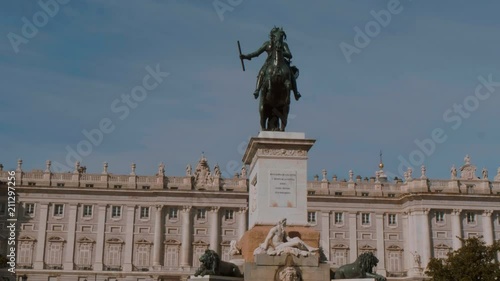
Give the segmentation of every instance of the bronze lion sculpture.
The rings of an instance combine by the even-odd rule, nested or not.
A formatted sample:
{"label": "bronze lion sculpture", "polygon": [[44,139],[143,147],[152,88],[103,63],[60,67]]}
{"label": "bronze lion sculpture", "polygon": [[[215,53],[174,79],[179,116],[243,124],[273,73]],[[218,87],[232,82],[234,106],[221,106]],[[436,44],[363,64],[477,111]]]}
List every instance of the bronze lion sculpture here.
{"label": "bronze lion sculpture", "polygon": [[378,281],[386,281],[386,277],[373,273],[373,268],[377,265],[379,261],[377,257],[371,252],[367,252],[362,254],[358,257],[354,263],[344,265],[337,269],[334,276],[334,279],[341,279],[364,278],[373,278]]}
{"label": "bronze lion sculpture", "polygon": [[199,259],[201,264],[194,274],[194,276],[216,275],[221,276],[241,277],[242,275],[239,269],[235,264],[227,262],[221,260],[219,256],[215,251],[207,249],[203,255]]}

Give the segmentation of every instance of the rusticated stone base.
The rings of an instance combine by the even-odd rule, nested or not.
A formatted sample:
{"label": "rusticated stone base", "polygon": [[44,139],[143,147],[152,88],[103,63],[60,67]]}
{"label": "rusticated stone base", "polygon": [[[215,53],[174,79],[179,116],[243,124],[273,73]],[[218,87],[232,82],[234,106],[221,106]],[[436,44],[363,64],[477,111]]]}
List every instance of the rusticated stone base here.
{"label": "rusticated stone base", "polygon": [[[270,230],[274,225],[256,225],[245,233],[238,243],[238,247],[241,249],[241,253],[246,262],[253,262],[254,260],[253,251],[262,243],[263,243]],[[286,232],[291,238],[298,237],[307,244],[312,247],[319,247],[320,233],[316,230],[310,227],[304,226],[286,226]]]}

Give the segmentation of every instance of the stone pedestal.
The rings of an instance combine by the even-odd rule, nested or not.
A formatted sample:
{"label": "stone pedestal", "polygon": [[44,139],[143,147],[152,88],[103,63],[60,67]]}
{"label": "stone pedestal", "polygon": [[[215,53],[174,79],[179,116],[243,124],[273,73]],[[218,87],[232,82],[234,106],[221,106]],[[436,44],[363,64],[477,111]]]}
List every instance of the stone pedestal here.
{"label": "stone pedestal", "polygon": [[250,185],[249,196],[249,230],[256,225],[274,225],[283,218],[287,218],[287,224],[305,226],[307,222],[307,155],[315,140],[305,138],[305,133],[281,132],[260,132],[258,137],[251,138],[242,161],[249,166],[249,181]]}
{"label": "stone pedestal", "polygon": [[189,281],[242,281],[245,279],[242,277],[231,277],[221,276],[211,275],[207,275],[205,276],[200,276],[194,277],[196,276],[190,276],[188,280]]}
{"label": "stone pedestal", "polygon": [[[276,273],[285,266],[286,256],[269,256],[266,254],[262,254],[255,257],[256,262],[246,263],[245,266],[245,281],[252,281],[275,280]],[[299,268],[303,280],[327,281],[330,280],[330,268],[328,264],[320,264],[318,256],[313,256],[309,257],[293,257],[293,262],[295,267]]]}

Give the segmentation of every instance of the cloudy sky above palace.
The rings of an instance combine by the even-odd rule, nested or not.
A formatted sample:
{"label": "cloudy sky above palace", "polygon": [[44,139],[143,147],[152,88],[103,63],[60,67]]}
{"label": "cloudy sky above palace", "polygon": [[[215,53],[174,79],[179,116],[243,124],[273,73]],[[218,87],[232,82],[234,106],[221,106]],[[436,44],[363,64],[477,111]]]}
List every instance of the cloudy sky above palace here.
{"label": "cloudy sky above palace", "polygon": [[[391,1],[251,1],[247,0],[185,1],[73,1],[59,5],[60,10],[26,43],[20,44],[16,54],[8,34],[23,36],[23,16],[32,23],[34,14],[43,10],[36,1],[6,1],[0,10],[0,74],[2,81],[0,112],[0,161],[6,169],[15,168],[17,159],[22,157],[24,170],[43,169],[48,159],[73,169],[66,160],[69,148],[76,151],[79,143],[87,138],[81,131],[98,129],[103,119],[111,120],[114,131],[103,134],[102,142],[92,146],[89,154],[81,157],[89,172],[102,172],[102,162],[108,162],[110,173],[129,173],[131,162],[137,163],[138,174],[155,174],[159,162],[165,162],[167,175],[183,175],[186,164],[195,165],[203,150],[212,168],[217,162],[226,176],[239,169],[245,142],[259,131],[258,106],[252,95],[257,74],[264,60],[264,56],[245,62],[247,70],[242,72],[235,41],[240,40],[244,53],[255,51],[268,37],[269,30],[275,25],[284,27],[295,65],[301,70],[298,85],[303,99],[291,102],[291,113],[288,131],[305,132],[307,137],[318,140],[309,155],[309,178],[327,168],[329,179],[334,174],[346,179],[351,168],[355,175],[374,176],[382,149],[386,172],[399,176],[398,167],[403,159],[414,165],[414,175],[419,175],[418,154],[423,156],[429,178],[448,178],[451,165],[461,166],[466,153],[479,168],[487,167],[492,179],[500,165],[500,134],[499,125],[500,85],[487,97],[479,100],[475,94],[482,78],[500,82],[499,1],[418,1],[402,0],[386,26],[378,25],[380,30],[365,47],[355,43],[357,26],[365,35],[367,26],[381,10],[387,11]],[[157,65],[170,74],[124,117],[111,108],[114,101],[143,83],[147,65],[154,69]],[[433,146],[423,140],[432,138],[441,129],[440,139],[447,139]],[[455,112],[454,105],[465,104],[466,118]],[[342,46],[358,50],[346,59]],[[489,91],[484,85],[480,91],[483,98]],[[416,141],[427,144],[422,149]]]}

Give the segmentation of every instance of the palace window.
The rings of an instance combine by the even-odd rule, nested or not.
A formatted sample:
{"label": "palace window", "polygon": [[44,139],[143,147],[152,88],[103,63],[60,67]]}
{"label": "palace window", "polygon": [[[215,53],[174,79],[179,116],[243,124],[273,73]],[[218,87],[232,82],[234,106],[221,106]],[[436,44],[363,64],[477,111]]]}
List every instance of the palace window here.
{"label": "palace window", "polygon": [[180,242],[173,240],[167,240],[165,243],[165,266],[169,268],[173,268],[178,267]]}
{"label": "palace window", "polygon": [[335,212],[335,224],[342,224],[343,222],[343,213],[341,212]]}
{"label": "palace window", "polygon": [[438,244],[434,249],[434,257],[438,259],[447,259],[447,255],[450,251],[452,249],[448,246],[444,244]]}
{"label": "palace window", "polygon": [[62,217],[64,213],[64,205],[62,204],[55,204],[54,206],[54,210],[53,215],[57,217]]}
{"label": "palace window", "polygon": [[198,268],[200,265],[200,263],[199,258],[204,254],[206,249],[208,248],[208,244],[202,241],[199,241],[192,244],[194,245],[193,252],[193,266],[194,268]]}
{"label": "palace window", "polygon": [[467,222],[468,224],[472,224],[476,223],[476,214],[472,212],[467,212],[466,215]]}
{"label": "palace window", "polygon": [[35,241],[33,238],[25,236],[19,238],[19,248],[18,265],[21,266],[28,267],[32,267],[33,259],[33,252]]}
{"label": "palace window", "polygon": [[388,196],[390,198],[394,198],[395,196],[395,194],[393,193],[389,193]]}
{"label": "palace window", "polygon": [[120,206],[112,206],[112,212],[111,217],[114,218],[120,218],[121,216],[122,207]]}
{"label": "palace window", "polygon": [[225,212],[225,219],[226,221],[230,221],[234,220],[234,210],[226,209]]}
{"label": "palace window", "polygon": [[206,219],[206,209],[202,208],[201,209],[197,209],[197,218],[198,220],[202,220]]}
{"label": "palace window", "polygon": [[93,206],[91,205],[84,205],[83,208],[83,217],[90,218],[88,217],[92,217]]}
{"label": "palace window", "polygon": [[50,267],[58,267],[62,266],[63,246],[64,239],[57,237],[50,237],[49,240],[48,246],[47,265]]}
{"label": "palace window", "polygon": [[388,248],[388,264],[387,271],[393,273],[401,272],[402,271],[402,267],[401,263],[402,259],[402,251],[399,247],[395,246]]}
{"label": "palace window", "polygon": [[369,225],[370,223],[370,214],[368,213],[362,213],[362,225]]}
{"label": "palace window", "polygon": [[149,190],[150,188],[150,186],[142,186],[142,189],[145,190]]}
{"label": "palace window", "polygon": [[368,197],[369,195],[370,194],[366,192],[362,192],[361,195],[363,197]]}
{"label": "palace window", "polygon": [[147,241],[143,240],[137,244],[136,262],[135,260],[135,262],[137,267],[148,267],[150,264],[150,250],[151,246],[150,245]]}
{"label": "palace window", "polygon": [[348,263],[348,248],[344,245],[340,244],[332,247],[331,259],[335,265],[335,267],[339,267]]}
{"label": "palace window", "polygon": [[108,268],[110,268],[120,270],[121,268],[121,258],[122,246],[123,242],[120,239],[114,238],[107,240],[107,251],[106,264]]}
{"label": "palace window", "polygon": [[316,212],[308,212],[308,223],[316,223]]}
{"label": "palace window", "polygon": [[438,211],[436,212],[435,213],[435,217],[436,223],[443,223],[444,221],[444,217],[445,215],[443,211]]}
{"label": "palace window", "polygon": [[178,208],[174,207],[170,207],[168,211],[169,219],[177,219],[178,217]]}
{"label": "palace window", "polygon": [[87,238],[83,238],[78,241],[78,248],[77,265],[81,268],[90,269],[92,264],[92,255],[93,241]]}
{"label": "palace window", "polygon": [[229,261],[230,259],[230,243],[229,241],[225,241],[221,243],[221,254],[222,252],[221,259],[223,261]]}
{"label": "palace window", "polygon": [[33,203],[26,203],[25,206],[25,215],[28,216],[33,216],[35,211],[35,204]]}
{"label": "palace window", "polygon": [[342,196],[342,192],[335,192],[335,194],[334,192],[335,196]]}
{"label": "palace window", "polygon": [[150,215],[150,208],[148,207],[140,207],[140,218],[143,219],[148,219]]}
{"label": "palace window", "polygon": [[66,185],[63,183],[57,183],[57,187],[63,187]]}
{"label": "palace window", "polygon": [[93,188],[94,186],[94,184],[86,184],[85,187],[88,188]]}
{"label": "palace window", "polygon": [[394,226],[397,225],[397,218],[396,214],[389,214],[388,217],[388,225]]}

